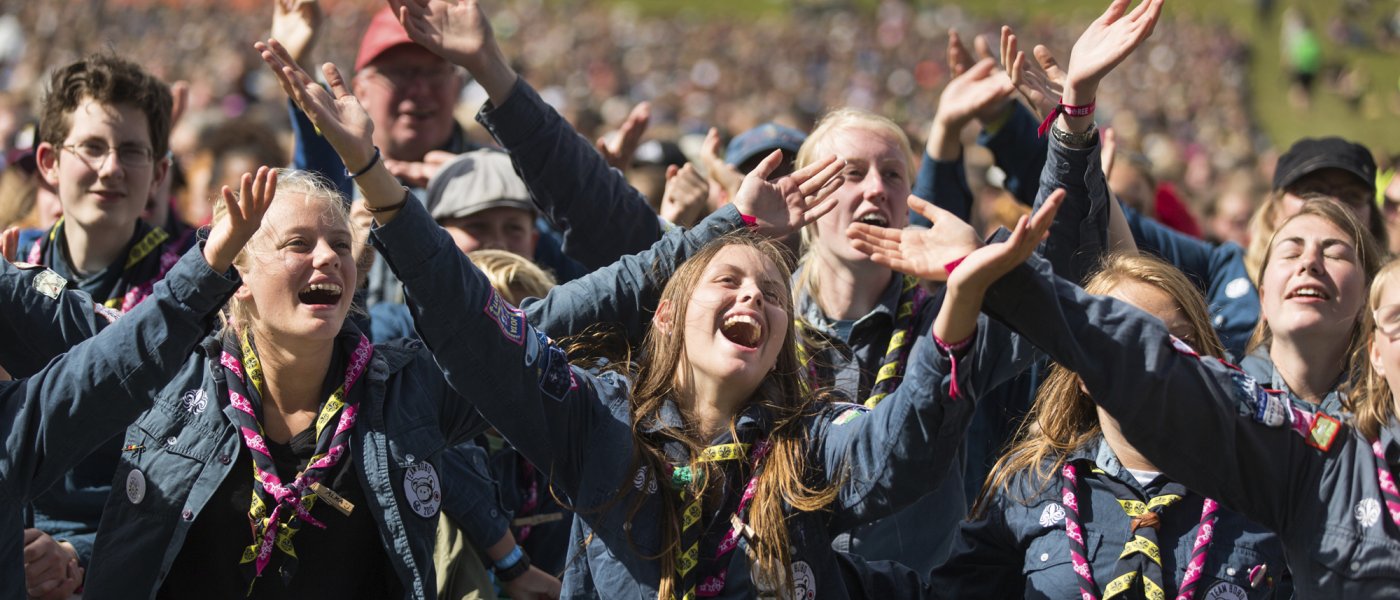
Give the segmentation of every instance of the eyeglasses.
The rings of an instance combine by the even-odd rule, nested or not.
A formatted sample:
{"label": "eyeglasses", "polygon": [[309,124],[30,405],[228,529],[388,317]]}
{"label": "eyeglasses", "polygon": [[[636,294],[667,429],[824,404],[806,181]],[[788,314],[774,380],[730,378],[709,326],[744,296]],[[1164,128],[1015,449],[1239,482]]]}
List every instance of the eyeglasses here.
{"label": "eyeglasses", "polygon": [[412,68],[390,68],[372,67],[366,70],[367,74],[390,89],[396,91],[410,88],[416,83],[422,83],[431,86],[437,86],[445,83],[456,73],[456,69],[450,65],[441,65],[434,67]]}
{"label": "eyeglasses", "polygon": [[94,171],[100,171],[106,162],[108,155],[115,154],[119,163],[126,168],[136,169],[150,167],[154,161],[153,151],[150,147],[137,145],[123,145],[113,148],[100,141],[89,141],[78,144],[60,146],[75,155]]}
{"label": "eyeglasses", "polygon": [[1392,304],[1376,309],[1373,314],[1376,328],[1382,333],[1392,338],[1400,337],[1400,304]]}

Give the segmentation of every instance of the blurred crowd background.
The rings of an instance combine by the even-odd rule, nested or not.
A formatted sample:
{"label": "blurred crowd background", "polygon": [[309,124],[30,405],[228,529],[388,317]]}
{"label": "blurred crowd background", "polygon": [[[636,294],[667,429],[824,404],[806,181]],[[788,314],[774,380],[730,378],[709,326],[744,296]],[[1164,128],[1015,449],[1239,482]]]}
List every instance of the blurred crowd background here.
{"label": "blurred crowd background", "polygon": [[[702,6],[669,1],[525,0],[485,3],[503,43],[525,77],[587,136],[596,137],[616,128],[638,101],[652,102],[650,138],[671,141],[693,153],[707,128],[717,125],[726,138],[769,119],[805,130],[829,107],[848,105],[874,110],[903,123],[916,144],[921,144],[949,74],[946,61],[947,30],[957,28],[966,40],[986,34],[995,53],[1000,24],[1015,26],[1024,49],[1043,42],[1063,60],[1087,16],[1101,10],[1101,2],[1042,0],[967,3],[722,0]],[[1154,37],[1105,83],[1098,101],[1100,122],[1115,127],[1121,149],[1154,186],[1169,186],[1203,220],[1219,211],[1222,199],[1241,197],[1244,211],[1266,188],[1277,152],[1303,135],[1338,134],[1369,144],[1384,172],[1400,152],[1400,1],[1181,0],[1170,3]],[[0,0],[0,145],[9,156],[32,145],[34,116],[48,70],[93,51],[110,50],[135,60],[168,82],[189,82],[189,104],[172,137],[172,149],[185,177],[186,203],[197,204],[222,180],[221,172],[241,173],[246,164],[212,164],[230,148],[243,149],[248,159],[286,162],[290,137],[284,97],[250,46],[268,34],[271,0]],[[314,60],[335,62],[347,71],[369,18],[382,4],[371,0],[322,0],[326,20]],[[995,196],[998,175],[987,154],[969,154],[970,175],[978,195]],[[470,83],[461,94],[458,120],[469,126],[485,95]],[[202,211],[193,205],[180,213],[197,222]]]}

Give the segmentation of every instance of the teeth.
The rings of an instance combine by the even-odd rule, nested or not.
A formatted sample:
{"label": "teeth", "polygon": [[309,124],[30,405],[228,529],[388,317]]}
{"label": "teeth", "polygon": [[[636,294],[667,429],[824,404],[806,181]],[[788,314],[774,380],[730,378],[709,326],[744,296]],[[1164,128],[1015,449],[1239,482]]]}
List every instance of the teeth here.
{"label": "teeth", "polygon": [[342,289],[339,285],[327,283],[322,283],[320,284],[312,284],[303,290],[305,292],[309,292],[322,291],[337,294],[342,293]]}
{"label": "teeth", "polygon": [[1293,293],[1293,297],[1305,296],[1322,298],[1326,297],[1325,293],[1319,290],[1312,288],[1300,288]]}
{"label": "teeth", "polygon": [[882,226],[886,224],[886,221],[883,217],[876,213],[872,213],[864,216],[859,219],[860,222],[873,225],[878,225]]}
{"label": "teeth", "polygon": [[[723,324],[723,328],[727,334],[735,338],[739,342],[751,346],[756,345],[761,336],[762,330],[756,319],[747,315],[735,315],[727,318]],[[736,325],[745,325],[746,327],[735,328]]]}

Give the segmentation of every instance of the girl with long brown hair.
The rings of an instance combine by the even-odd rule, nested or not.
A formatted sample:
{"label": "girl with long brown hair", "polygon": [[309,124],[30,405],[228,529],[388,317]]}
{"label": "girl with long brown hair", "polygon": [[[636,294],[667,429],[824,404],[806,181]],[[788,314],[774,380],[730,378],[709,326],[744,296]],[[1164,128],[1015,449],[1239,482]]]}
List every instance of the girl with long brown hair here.
{"label": "girl with long brown hair", "polygon": [[[1065,598],[1102,591],[1105,598],[1157,589],[1177,598],[1203,598],[1237,590],[1252,598],[1287,597],[1281,544],[1270,532],[1165,477],[1123,437],[1116,421],[1094,405],[1076,374],[1056,364],[1043,384],[1017,442],[996,464],[969,519],[964,522],[951,559],[933,572],[932,584],[956,597],[1034,597]],[[1144,256],[1110,255],[1084,288],[1088,293],[1112,296],[1141,308],[1161,320],[1171,333],[1211,357],[1226,355],[1212,327],[1203,297],[1183,274],[1161,260]],[[1148,561],[1153,552],[1160,560]]]}

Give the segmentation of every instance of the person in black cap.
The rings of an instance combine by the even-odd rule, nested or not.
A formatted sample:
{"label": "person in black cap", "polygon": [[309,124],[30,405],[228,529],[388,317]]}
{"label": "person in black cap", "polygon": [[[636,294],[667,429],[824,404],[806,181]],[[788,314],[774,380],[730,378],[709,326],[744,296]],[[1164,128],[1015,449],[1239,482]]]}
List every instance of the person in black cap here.
{"label": "person in black cap", "polygon": [[1249,273],[1257,278],[1267,244],[1280,223],[1298,212],[1309,200],[1331,200],[1349,208],[1382,247],[1388,246],[1383,216],[1375,210],[1374,199],[1377,167],[1371,153],[1365,146],[1336,137],[1298,139],[1280,158],[1276,166],[1271,193],[1257,212],[1251,225],[1251,241],[1246,261]]}

